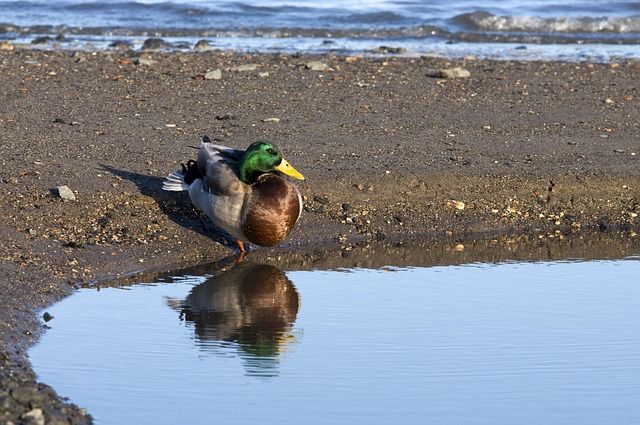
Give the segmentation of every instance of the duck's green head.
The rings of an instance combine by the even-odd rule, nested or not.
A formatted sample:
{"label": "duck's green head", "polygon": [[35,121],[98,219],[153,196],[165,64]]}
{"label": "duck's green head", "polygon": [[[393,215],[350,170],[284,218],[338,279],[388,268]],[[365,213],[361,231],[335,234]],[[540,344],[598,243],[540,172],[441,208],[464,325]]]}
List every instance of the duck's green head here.
{"label": "duck's green head", "polygon": [[268,172],[279,171],[295,179],[304,180],[303,175],[293,168],[283,157],[280,148],[271,142],[259,141],[250,145],[245,152],[240,164],[240,179],[247,184],[251,184],[256,181],[259,175]]}

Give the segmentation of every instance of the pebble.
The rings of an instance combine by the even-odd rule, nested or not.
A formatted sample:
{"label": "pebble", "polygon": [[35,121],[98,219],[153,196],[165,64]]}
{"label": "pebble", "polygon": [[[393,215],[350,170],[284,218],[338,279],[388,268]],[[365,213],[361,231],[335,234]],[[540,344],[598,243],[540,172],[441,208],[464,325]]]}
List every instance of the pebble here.
{"label": "pebble", "polygon": [[21,417],[25,422],[27,424],[32,425],[30,424],[37,425],[45,425],[45,419],[44,414],[42,409],[38,408],[35,408],[23,414]]}
{"label": "pebble", "polygon": [[0,42],[0,51],[12,51],[14,48],[13,44],[7,40],[3,40],[5,41]]}
{"label": "pebble", "polygon": [[233,71],[245,72],[248,71],[253,71],[257,69],[257,64],[244,64],[242,65],[241,65],[230,68]]}
{"label": "pebble", "polygon": [[265,118],[261,120],[262,122],[267,123],[276,123],[280,122],[280,119],[275,117],[271,117],[269,118]]}
{"label": "pebble", "polygon": [[211,47],[208,41],[203,39],[201,40],[199,40],[194,47],[194,50],[199,51],[206,51],[211,50]]}
{"label": "pebble", "polygon": [[322,204],[326,204],[328,202],[328,198],[324,197],[325,196],[317,195],[318,194],[314,195],[314,201],[318,202]]}
{"label": "pebble", "polygon": [[13,398],[5,394],[6,395],[0,395],[0,412],[16,412],[21,415],[24,411],[24,408],[17,403]]}
{"label": "pebble", "polygon": [[133,49],[134,46],[132,42],[122,40],[118,40],[108,45],[111,49],[112,48],[117,51],[122,51],[129,50]]}
{"label": "pebble", "polygon": [[375,53],[388,54],[398,54],[406,52],[406,49],[405,49],[401,47],[397,47],[385,46],[383,45],[373,50]]}
{"label": "pebble", "polygon": [[149,66],[153,65],[157,63],[157,61],[152,59],[146,58],[140,58],[136,60],[136,62],[138,65]]}
{"label": "pebble", "polygon": [[465,208],[465,203],[461,201],[450,200],[446,202],[446,206],[454,208],[458,210],[464,210]]}
{"label": "pebble", "polygon": [[150,38],[145,40],[141,49],[141,50],[145,51],[146,50],[160,50],[165,49],[171,47],[171,46],[162,39],[160,38]]}
{"label": "pebble", "polygon": [[68,186],[64,185],[56,188],[56,191],[58,195],[61,199],[68,200],[76,200],[76,197],[74,193]]}
{"label": "pebble", "polygon": [[19,387],[12,390],[10,395],[16,402],[24,406],[28,406],[32,402],[40,402],[43,398],[42,394],[34,387],[27,387]]}
{"label": "pebble", "polygon": [[219,69],[215,69],[204,74],[204,79],[207,80],[218,80],[222,78],[222,71]]}
{"label": "pebble", "polygon": [[38,45],[43,44],[47,44],[53,41],[53,40],[51,37],[47,36],[40,36],[42,37],[38,37],[31,41],[31,44]]}
{"label": "pebble", "polygon": [[328,69],[329,67],[326,63],[319,61],[311,61],[307,63],[306,63],[305,67],[310,70],[315,71],[324,71]]}
{"label": "pebble", "polygon": [[454,67],[456,68],[439,69],[436,71],[435,76],[441,78],[467,78],[471,75],[469,71],[460,67]]}

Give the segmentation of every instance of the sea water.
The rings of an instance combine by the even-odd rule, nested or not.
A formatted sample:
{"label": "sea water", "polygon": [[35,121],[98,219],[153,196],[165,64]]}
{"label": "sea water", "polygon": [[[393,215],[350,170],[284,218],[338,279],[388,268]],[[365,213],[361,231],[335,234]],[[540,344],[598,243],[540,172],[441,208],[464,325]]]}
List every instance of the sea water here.
{"label": "sea water", "polygon": [[427,423],[450,424],[633,424],[640,416],[640,257],[631,255],[615,260],[581,260],[513,261],[426,267],[398,266],[284,270],[269,261],[246,260],[226,267],[172,272],[148,282],[113,288],[83,289],[47,310],[53,317],[39,343],[28,353],[39,379],[90,412],[98,424],[254,423],[307,424],[423,424]]}
{"label": "sea water", "polygon": [[354,53],[388,51],[379,47],[392,47],[392,51],[403,54],[445,56],[462,56],[470,54],[482,57],[530,59],[599,60],[640,57],[640,8],[635,1],[582,1],[540,0],[533,2],[518,0],[461,0],[446,2],[427,0],[388,1],[381,0],[325,1],[280,1],[142,0],[136,1],[24,0],[20,1],[0,1],[0,38],[20,43],[32,43],[37,37],[50,36],[58,40],[36,45],[41,48],[66,48],[109,49],[113,42],[125,40],[138,49],[147,37],[162,37],[177,49],[190,50],[199,39],[208,40],[213,48],[263,52]]}

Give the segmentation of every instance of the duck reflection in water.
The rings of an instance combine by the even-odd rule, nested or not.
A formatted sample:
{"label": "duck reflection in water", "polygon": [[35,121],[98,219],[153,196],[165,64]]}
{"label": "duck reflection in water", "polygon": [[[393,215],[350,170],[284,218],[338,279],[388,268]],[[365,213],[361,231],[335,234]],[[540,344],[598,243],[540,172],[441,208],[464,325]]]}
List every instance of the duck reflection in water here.
{"label": "duck reflection in water", "polygon": [[300,301],[298,292],[282,270],[270,265],[251,262],[246,260],[236,264],[229,270],[213,277],[194,288],[183,303],[170,303],[181,310],[181,317],[195,325],[195,333],[200,346],[206,350],[219,350],[229,346],[235,348],[242,359],[247,374],[261,376],[277,376],[280,356],[289,347],[297,342],[293,327],[299,309]]}

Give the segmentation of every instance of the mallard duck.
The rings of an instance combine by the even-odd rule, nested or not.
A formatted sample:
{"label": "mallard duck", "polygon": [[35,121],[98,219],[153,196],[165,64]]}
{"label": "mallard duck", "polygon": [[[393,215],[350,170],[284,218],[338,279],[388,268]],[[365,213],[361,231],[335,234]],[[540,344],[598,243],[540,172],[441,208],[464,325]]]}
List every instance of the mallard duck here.
{"label": "mallard duck", "polygon": [[281,243],[290,232],[301,214],[302,200],[298,190],[284,175],[304,181],[304,177],[283,158],[281,151],[275,144],[263,141],[253,143],[245,150],[239,150],[211,143],[208,137],[204,136],[198,152],[197,161],[191,160],[166,178],[163,185],[163,190],[174,191],[187,190],[194,205],[205,213],[215,225],[236,239],[241,252],[245,251],[244,245],[245,241],[260,246],[273,246]]}

